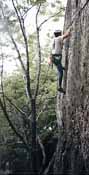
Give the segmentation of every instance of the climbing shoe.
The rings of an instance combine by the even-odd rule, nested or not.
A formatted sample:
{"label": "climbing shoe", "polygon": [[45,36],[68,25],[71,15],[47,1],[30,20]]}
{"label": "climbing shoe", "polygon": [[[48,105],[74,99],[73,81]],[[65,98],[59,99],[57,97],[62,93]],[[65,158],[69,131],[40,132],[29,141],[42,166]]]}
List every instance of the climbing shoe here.
{"label": "climbing shoe", "polygon": [[60,92],[65,94],[65,92],[63,88],[59,87],[58,90],[59,92],[60,90]]}
{"label": "climbing shoe", "polygon": [[67,70],[65,69],[67,68],[63,67],[62,66],[63,70]]}

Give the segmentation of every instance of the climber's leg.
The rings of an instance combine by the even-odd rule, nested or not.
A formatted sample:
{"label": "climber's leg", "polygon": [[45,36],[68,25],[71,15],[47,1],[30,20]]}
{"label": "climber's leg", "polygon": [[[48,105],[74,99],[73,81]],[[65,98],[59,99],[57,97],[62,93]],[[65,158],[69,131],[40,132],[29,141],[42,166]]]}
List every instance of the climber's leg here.
{"label": "climber's leg", "polygon": [[57,65],[58,72],[59,80],[59,86],[60,88],[62,84],[63,74],[63,68],[61,63]]}
{"label": "climber's leg", "polygon": [[59,81],[59,86],[58,91],[59,91],[65,94],[65,92],[62,87],[62,83],[63,75],[63,70],[64,70],[61,63],[57,66],[58,71]]}
{"label": "climber's leg", "polygon": [[53,64],[57,67],[59,80],[59,86],[58,90],[64,93],[65,93],[62,87],[61,88],[62,84],[63,74],[63,70],[64,70],[66,69],[62,66],[61,62],[62,58],[62,55],[58,55],[56,54],[54,55],[53,56]]}

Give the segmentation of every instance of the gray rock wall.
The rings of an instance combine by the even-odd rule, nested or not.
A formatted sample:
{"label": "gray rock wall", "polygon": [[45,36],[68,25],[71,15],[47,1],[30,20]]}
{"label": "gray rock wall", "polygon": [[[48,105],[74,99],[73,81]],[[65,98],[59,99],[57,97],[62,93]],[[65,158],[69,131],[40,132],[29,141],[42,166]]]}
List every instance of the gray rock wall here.
{"label": "gray rock wall", "polygon": [[[71,34],[70,38],[65,41],[63,51],[63,64],[66,68],[66,70],[64,74],[63,85],[63,86],[66,91],[66,95],[65,95],[58,93],[57,100],[57,117],[59,129],[59,143],[58,143],[56,156],[54,170],[54,174],[68,174],[77,175],[84,175],[89,174],[89,3],[85,6],[83,10],[78,13],[79,10],[79,9],[83,7],[87,0],[68,0],[67,5],[65,19],[65,23],[64,30],[66,30],[69,25],[74,18],[74,21],[72,25]],[[79,13],[77,15],[74,14]]]}

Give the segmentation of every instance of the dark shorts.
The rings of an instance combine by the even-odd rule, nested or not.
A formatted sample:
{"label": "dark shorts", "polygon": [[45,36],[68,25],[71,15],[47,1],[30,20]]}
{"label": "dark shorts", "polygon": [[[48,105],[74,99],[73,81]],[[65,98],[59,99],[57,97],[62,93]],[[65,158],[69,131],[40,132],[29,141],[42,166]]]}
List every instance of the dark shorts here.
{"label": "dark shorts", "polygon": [[52,56],[52,60],[53,64],[57,65],[56,66],[60,64],[61,64],[62,56],[62,54],[53,54]]}

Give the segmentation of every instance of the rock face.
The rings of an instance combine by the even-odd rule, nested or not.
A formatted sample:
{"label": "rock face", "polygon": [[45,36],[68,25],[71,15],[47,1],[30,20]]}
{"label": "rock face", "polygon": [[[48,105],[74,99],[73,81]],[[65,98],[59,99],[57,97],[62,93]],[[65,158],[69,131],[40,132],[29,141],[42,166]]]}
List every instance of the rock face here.
{"label": "rock face", "polygon": [[57,147],[55,162],[54,167],[54,174],[61,175],[89,175],[89,0],[87,4],[86,1],[88,0],[68,0],[67,5],[65,19],[65,25],[64,30],[66,30],[71,23],[71,21],[73,21],[71,30],[71,34],[70,38],[65,41],[63,51],[63,64],[65,65],[66,69],[64,76],[63,85],[64,89],[66,90],[66,94],[64,95],[59,93],[57,97],[57,117],[59,129],[59,141]]}

